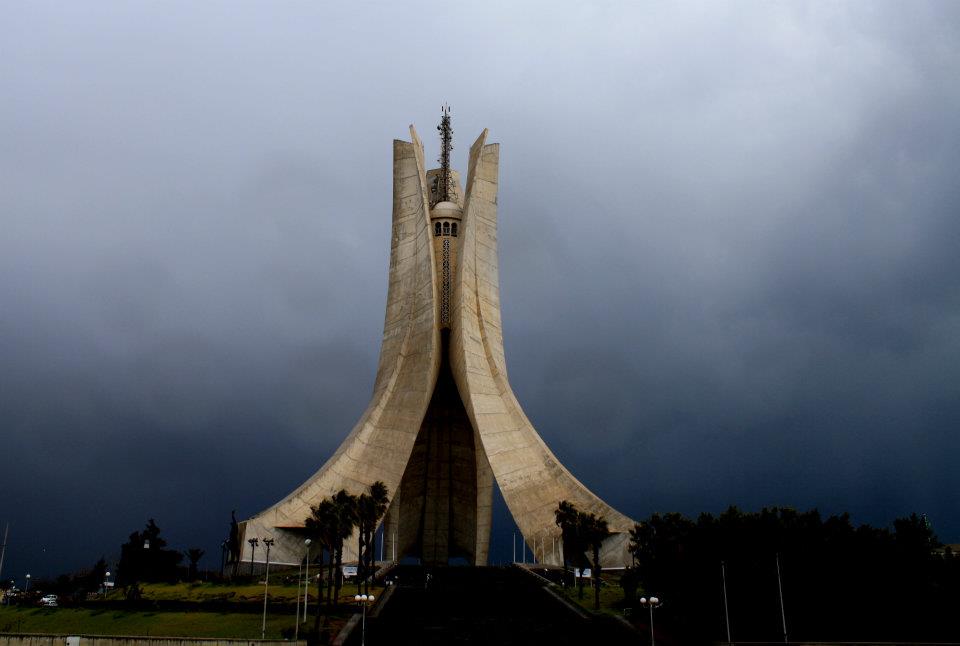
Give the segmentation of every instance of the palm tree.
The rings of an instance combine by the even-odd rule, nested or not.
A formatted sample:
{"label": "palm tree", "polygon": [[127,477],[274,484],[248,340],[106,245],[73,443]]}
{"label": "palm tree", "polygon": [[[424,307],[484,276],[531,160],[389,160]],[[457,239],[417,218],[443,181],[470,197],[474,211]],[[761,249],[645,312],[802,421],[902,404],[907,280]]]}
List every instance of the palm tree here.
{"label": "palm tree", "polygon": [[362,493],[357,498],[357,516],[358,538],[357,585],[357,594],[361,594],[363,590],[363,582],[365,578],[366,570],[366,551],[365,549],[367,536],[366,527],[366,522],[371,512],[372,500],[366,493]]}
{"label": "palm tree", "polygon": [[[562,556],[564,564],[565,576],[571,563],[576,568],[583,570],[585,546],[581,538],[581,529],[580,525],[581,513],[570,501],[562,500],[555,512],[556,524],[561,528],[562,546]],[[583,577],[577,577],[579,598],[583,597],[582,583]]]}
{"label": "palm tree", "polygon": [[319,548],[319,554],[320,564],[318,576],[318,588],[317,623],[320,619],[322,602],[324,598],[323,589],[323,553],[325,549],[329,555],[328,592],[327,597],[329,606],[329,588],[332,584],[333,555],[335,550],[336,517],[333,501],[326,497],[318,504],[311,507],[311,514],[305,521],[304,525],[311,539],[315,541]]}
{"label": "palm tree", "polygon": [[372,572],[373,566],[374,536],[380,519],[386,511],[389,502],[388,489],[382,481],[377,481],[371,485],[369,495],[365,493],[360,495],[357,500],[358,540],[359,544],[358,557],[358,593],[369,591],[369,576]]}
{"label": "palm tree", "polygon": [[342,566],[343,542],[350,537],[357,522],[357,497],[341,489],[332,498],[334,517],[334,551],[335,555],[334,586],[334,603],[338,602],[340,590],[342,586]]}
{"label": "palm tree", "polygon": [[580,512],[579,517],[579,524],[581,531],[581,537],[584,546],[590,548],[592,555],[592,575],[595,591],[595,610],[599,611],[600,605],[600,576],[601,572],[600,551],[603,541],[611,535],[606,519],[599,517],[592,513],[588,514]]}

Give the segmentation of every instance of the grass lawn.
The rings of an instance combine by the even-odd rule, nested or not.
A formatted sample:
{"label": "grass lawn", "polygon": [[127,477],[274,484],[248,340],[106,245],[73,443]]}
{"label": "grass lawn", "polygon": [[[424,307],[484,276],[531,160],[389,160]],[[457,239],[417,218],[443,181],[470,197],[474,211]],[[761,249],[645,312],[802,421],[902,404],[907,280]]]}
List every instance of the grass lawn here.
{"label": "grass lawn", "polygon": [[[253,639],[261,636],[261,615],[253,613],[165,612],[133,612],[91,609],[59,608],[38,608],[14,606],[9,608],[0,608],[0,632],[63,634],[90,634],[144,636],[214,637]],[[267,616],[266,638],[280,639],[280,630],[293,626],[294,619],[291,615]]]}
{"label": "grass lawn", "polygon": [[[603,573],[602,578],[605,585],[601,586],[600,593],[600,613],[622,615],[625,607],[635,606],[632,612],[636,613],[639,603],[629,604],[624,600],[624,592],[619,583],[621,573],[613,573],[609,574]],[[589,582],[585,582],[582,599],[578,599],[577,587],[567,588],[561,592],[569,599],[579,604],[584,608],[592,612],[594,611],[594,589],[590,586]],[[562,591],[558,586],[557,590]]]}
{"label": "grass lawn", "polygon": [[[161,611],[125,610],[112,603],[106,608],[98,600],[86,602],[83,607],[42,608],[31,606],[0,607],[0,633],[81,634],[96,635],[198,637],[260,639],[262,616],[258,609],[262,607],[264,588],[262,584],[240,585],[205,583],[142,584],[143,600],[148,601],[178,601],[196,605],[194,610]],[[295,619],[293,613],[297,600],[297,585],[281,585],[271,582],[269,592],[271,603],[281,602],[289,609],[289,615],[268,612],[266,632],[267,639],[282,639],[281,630],[293,630]],[[341,607],[328,617],[327,628],[335,635],[355,609],[353,601],[357,586],[348,584],[341,590]],[[204,602],[227,601],[248,605],[254,612],[212,612],[204,609]],[[316,589],[311,594],[309,619],[300,629],[312,627],[316,609]],[[112,602],[123,600],[123,590],[115,590],[106,599]],[[377,586],[371,588],[372,593],[379,596],[384,588]]]}
{"label": "grass lawn", "polygon": [[[141,583],[142,599],[150,601],[179,601],[195,603],[202,603],[206,601],[221,601],[263,603],[264,584],[239,585],[198,582],[169,584],[161,583]],[[297,584],[283,585],[271,581],[269,592],[269,600],[273,603],[282,603],[295,606],[297,602]],[[348,582],[341,590],[341,603],[350,603],[356,591],[356,585]],[[108,593],[107,600],[122,600],[124,593],[121,589]],[[317,601],[317,591],[314,585],[309,592],[309,604],[312,608]],[[382,586],[371,586],[370,592],[378,596],[383,590]]]}
{"label": "grass lawn", "polygon": [[[240,585],[196,582],[171,584],[159,583],[141,583],[142,598],[146,600],[167,601],[172,600],[198,603],[218,600],[239,602],[263,600],[264,584]],[[271,581],[269,588],[270,601],[296,603],[297,593],[297,585],[284,585]],[[123,590],[115,590],[108,595],[108,599],[123,599]],[[311,602],[316,599],[316,587],[310,589]]]}

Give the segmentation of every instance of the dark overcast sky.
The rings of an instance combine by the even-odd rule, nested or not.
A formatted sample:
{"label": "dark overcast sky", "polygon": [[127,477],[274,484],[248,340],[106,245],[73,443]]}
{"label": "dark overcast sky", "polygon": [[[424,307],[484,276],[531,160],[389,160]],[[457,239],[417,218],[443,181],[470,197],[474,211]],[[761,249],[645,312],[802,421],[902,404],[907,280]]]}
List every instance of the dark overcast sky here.
{"label": "dark overcast sky", "polygon": [[[51,574],[91,565],[153,516],[176,548],[205,547],[214,566],[232,507],[245,517],[272,503],[313,472],[345,436],[368,401],[378,355],[387,282],[393,141],[413,122],[436,157],[435,126],[443,100],[453,104],[456,166],[464,170],[466,150],[484,126],[501,145],[500,256],[505,340],[512,384],[541,435],[577,477],[634,519],[671,509],[688,513],[775,504],[851,513],[855,521],[882,525],[913,511],[926,513],[943,540],[960,541],[960,2],[594,3],[122,2],[0,2],[0,521],[12,523],[4,576]],[[510,557],[501,522],[493,558]]]}

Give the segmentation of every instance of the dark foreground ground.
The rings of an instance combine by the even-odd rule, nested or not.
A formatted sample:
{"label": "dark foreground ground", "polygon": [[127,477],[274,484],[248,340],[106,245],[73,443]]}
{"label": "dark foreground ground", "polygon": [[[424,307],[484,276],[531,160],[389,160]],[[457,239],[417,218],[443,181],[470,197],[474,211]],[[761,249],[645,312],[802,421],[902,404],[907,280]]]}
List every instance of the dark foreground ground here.
{"label": "dark foreground ground", "polygon": [[[534,644],[565,645],[638,643],[638,635],[609,617],[583,618],[552,597],[535,578],[513,567],[443,568],[430,571],[430,582],[426,581],[427,570],[415,567],[402,567],[393,572],[397,586],[379,616],[367,620],[367,644],[417,644],[421,645],[482,644]],[[360,644],[360,629],[351,636],[351,644]]]}

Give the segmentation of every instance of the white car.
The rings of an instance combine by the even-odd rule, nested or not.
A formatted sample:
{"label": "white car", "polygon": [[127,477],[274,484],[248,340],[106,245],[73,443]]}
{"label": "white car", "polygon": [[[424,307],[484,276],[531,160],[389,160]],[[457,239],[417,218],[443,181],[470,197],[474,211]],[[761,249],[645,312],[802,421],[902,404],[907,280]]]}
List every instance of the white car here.
{"label": "white car", "polygon": [[57,595],[49,594],[42,597],[41,596],[40,603],[42,606],[53,607],[58,607],[58,599]]}

